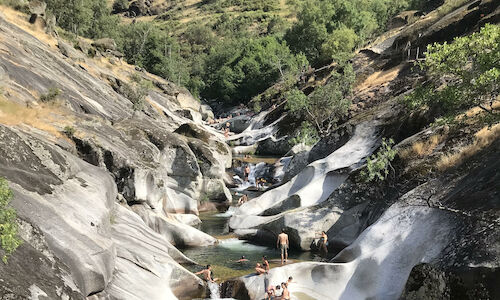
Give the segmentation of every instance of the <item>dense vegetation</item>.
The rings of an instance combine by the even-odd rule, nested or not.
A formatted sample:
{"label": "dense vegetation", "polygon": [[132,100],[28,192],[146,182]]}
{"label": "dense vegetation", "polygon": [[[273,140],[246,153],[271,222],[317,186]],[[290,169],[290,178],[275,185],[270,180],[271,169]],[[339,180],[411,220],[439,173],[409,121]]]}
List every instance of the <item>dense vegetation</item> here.
{"label": "dense vegetation", "polygon": [[265,0],[252,1],[232,0],[204,0],[196,5],[211,13],[205,18],[195,18],[186,23],[179,22],[179,17],[186,7],[184,1],[172,1],[170,9],[153,21],[139,21],[128,24],[120,22],[120,18],[112,13],[126,10],[130,3],[125,0],[116,0],[111,7],[106,0],[47,0],[49,13],[55,14],[58,25],[68,32],[90,38],[113,37],[126,57],[127,61],[140,66],[151,72],[187,87],[198,97],[222,100],[233,104],[244,103],[277,82],[284,81],[291,87],[308,65],[319,66],[333,60],[342,64],[348,60],[353,50],[375,34],[384,29],[389,18],[398,12],[415,4],[413,0],[336,0],[288,1],[285,8],[279,1]]}
{"label": "dense vegetation", "polygon": [[12,192],[8,186],[7,182],[4,178],[0,178],[0,243],[2,255],[2,259],[4,263],[7,263],[8,255],[9,257],[16,248],[22,243],[17,234],[18,230],[18,226],[16,222],[17,215],[15,210],[11,207],[9,205],[13,195]]}

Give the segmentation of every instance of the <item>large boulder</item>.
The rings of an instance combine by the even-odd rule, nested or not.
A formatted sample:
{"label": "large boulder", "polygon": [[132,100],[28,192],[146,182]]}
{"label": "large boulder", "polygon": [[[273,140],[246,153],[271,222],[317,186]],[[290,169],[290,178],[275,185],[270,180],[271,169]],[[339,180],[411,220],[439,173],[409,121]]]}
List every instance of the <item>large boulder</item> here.
{"label": "large boulder", "polygon": [[[494,279],[500,266],[500,231],[496,221],[499,215],[498,192],[500,175],[497,171],[500,164],[497,141],[483,151],[469,164],[417,186],[403,195],[393,204],[370,226],[365,229],[355,240],[328,263],[299,263],[272,269],[268,276],[246,276],[239,279],[251,299],[263,297],[265,283],[276,284],[293,275],[294,281],[290,286],[291,294],[297,296],[303,294],[319,299],[401,299],[454,299],[467,295],[466,299],[495,299],[499,293]],[[384,208],[384,202],[377,205]],[[369,210],[378,209],[371,206]]]}
{"label": "large boulder", "polygon": [[76,284],[84,296],[104,290],[112,276],[115,262],[115,247],[110,238],[110,216],[117,193],[115,184],[107,172],[90,165],[71,155],[26,133],[0,126],[0,158],[0,176],[8,179],[14,192],[13,206],[17,209],[19,217],[32,224],[36,224],[45,238],[49,248],[69,269]]}
{"label": "large boulder", "polygon": [[379,121],[372,121],[359,125],[352,139],[342,147],[325,158],[314,162],[309,165],[288,182],[274,189],[268,191],[260,196],[249,201],[241,206],[231,218],[229,224],[232,229],[246,229],[255,227],[266,222],[266,217],[256,217],[262,215],[268,210],[272,208],[276,212],[294,208],[313,206],[326,200],[330,195],[334,191],[347,179],[349,171],[345,171],[361,162],[376,149],[378,145],[377,128]]}
{"label": "large boulder", "polygon": [[196,276],[177,263],[193,263],[171,245],[164,237],[154,232],[133,212],[125,207],[117,205],[112,226],[112,238],[117,247],[115,275],[104,293],[116,299],[159,299],[193,298],[200,297],[204,291],[203,282]]}
{"label": "large boulder", "polygon": [[66,43],[61,40],[58,40],[58,47],[62,54],[67,57],[71,59],[76,60],[83,61],[84,59],[84,57],[81,52],[79,52],[74,48],[70,45]]}
{"label": "large boulder", "polygon": [[180,222],[174,218],[156,212],[143,205],[132,205],[132,210],[139,215],[150,228],[155,228],[155,231],[159,233],[172,244],[178,247],[194,247],[214,245],[217,241],[216,239],[211,236],[196,229],[195,228]]}
{"label": "large boulder", "polygon": [[115,41],[113,39],[109,38],[104,38],[96,40],[92,43],[92,47],[93,46],[99,50],[104,52],[108,50],[113,51],[117,50],[117,46]]}

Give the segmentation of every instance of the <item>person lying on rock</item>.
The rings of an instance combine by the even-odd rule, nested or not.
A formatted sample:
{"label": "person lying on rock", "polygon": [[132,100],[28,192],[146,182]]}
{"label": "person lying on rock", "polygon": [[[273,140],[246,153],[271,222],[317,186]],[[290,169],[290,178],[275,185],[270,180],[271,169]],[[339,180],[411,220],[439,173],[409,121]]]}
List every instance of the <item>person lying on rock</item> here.
{"label": "person lying on rock", "polygon": [[280,285],[272,286],[274,285],[269,285],[266,291],[265,300],[267,299],[271,300],[272,299],[276,296],[277,296],[276,294],[280,289]]}
{"label": "person lying on rock", "polygon": [[277,241],[277,248],[280,249],[281,253],[281,264],[282,264],[287,261],[288,257],[288,253],[287,251],[289,247],[289,243],[288,236],[285,232],[285,229],[283,228],[278,236]]}
{"label": "person lying on rock", "polygon": [[260,263],[257,263],[255,268],[257,275],[261,275],[267,273],[267,272],[262,266]]}
{"label": "person lying on rock", "polygon": [[270,269],[269,263],[266,256],[262,256],[262,264],[264,268],[266,271],[267,273]]}
{"label": "person lying on rock", "polygon": [[287,300],[291,299],[289,290],[288,289],[288,284],[285,282],[284,281],[281,285],[283,291],[280,299],[283,300]]}
{"label": "person lying on rock", "polygon": [[205,269],[194,274],[197,275],[203,274],[204,280],[208,282],[214,282],[218,280],[218,278],[212,279],[212,272],[211,265],[207,265]]}

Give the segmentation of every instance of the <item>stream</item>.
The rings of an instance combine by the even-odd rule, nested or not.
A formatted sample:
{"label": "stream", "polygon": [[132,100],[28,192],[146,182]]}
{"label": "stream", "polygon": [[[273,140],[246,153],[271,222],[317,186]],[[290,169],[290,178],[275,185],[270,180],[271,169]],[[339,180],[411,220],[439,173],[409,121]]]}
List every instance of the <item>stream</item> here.
{"label": "stream", "polygon": [[[212,264],[214,278],[219,278],[221,282],[233,278],[249,274],[254,272],[255,264],[261,261],[263,255],[267,255],[271,268],[280,266],[280,255],[279,250],[264,246],[252,244],[243,240],[240,240],[229,232],[227,223],[230,216],[225,213],[212,213],[200,213],[200,218],[202,221],[201,230],[219,239],[220,243],[214,246],[189,248],[182,250],[185,255],[202,265]],[[320,261],[322,258],[310,252],[291,252],[289,254],[290,263],[301,261]],[[192,271],[200,271],[200,266],[186,266]],[[244,256],[250,261],[241,263],[236,262],[242,256]]]}
{"label": "stream", "polygon": [[[212,266],[212,278],[218,278],[218,284],[208,282],[209,299],[220,299],[220,283],[238,277],[254,273],[256,264],[262,262],[262,257],[267,256],[271,269],[281,266],[280,253],[278,249],[252,243],[240,239],[229,231],[228,221],[237,207],[231,206],[226,212],[206,212],[199,215],[202,222],[199,226],[200,230],[218,239],[219,243],[213,246],[188,248],[181,250],[185,255],[197,262],[198,266],[189,265],[185,267],[195,273],[209,264]],[[233,164],[232,169],[229,173],[234,181],[234,185],[230,189],[233,196],[233,205],[237,204],[238,198],[245,194],[251,199],[255,198],[274,186],[280,183],[284,174],[284,170],[291,158],[269,157],[261,157],[253,155],[235,154],[233,158]],[[261,129],[265,113],[254,119],[252,125],[243,132],[228,139],[234,139],[238,137],[247,144],[255,143],[254,139],[257,132],[260,139],[270,136],[274,130],[274,126],[268,126]],[[288,253],[288,264],[304,261],[321,261],[322,257],[311,252],[292,251]],[[244,176],[244,170],[247,165],[251,168],[247,181],[243,180]],[[259,179],[265,181],[257,187],[256,183]],[[248,261],[243,262],[237,261],[244,256]]]}

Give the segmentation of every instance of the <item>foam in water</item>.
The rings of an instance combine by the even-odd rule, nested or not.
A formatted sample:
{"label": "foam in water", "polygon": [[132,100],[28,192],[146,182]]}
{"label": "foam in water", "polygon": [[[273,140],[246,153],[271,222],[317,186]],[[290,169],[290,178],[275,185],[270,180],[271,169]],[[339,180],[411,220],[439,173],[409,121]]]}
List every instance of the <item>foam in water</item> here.
{"label": "foam in water", "polygon": [[212,282],[208,282],[207,284],[209,288],[210,292],[210,299],[220,299],[220,295],[219,284]]}
{"label": "foam in water", "polygon": [[226,218],[231,217],[233,215],[237,208],[233,206],[230,206],[227,211],[223,213],[219,213],[214,215],[215,217]]}
{"label": "foam in water", "polygon": [[240,240],[236,238],[231,238],[229,239],[225,239],[220,241],[219,246],[237,252],[262,252],[267,250],[268,248],[264,246],[260,246],[252,244],[249,243],[243,240]]}

